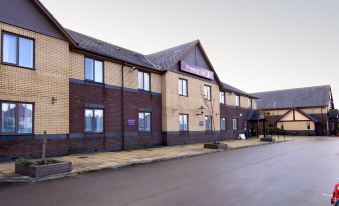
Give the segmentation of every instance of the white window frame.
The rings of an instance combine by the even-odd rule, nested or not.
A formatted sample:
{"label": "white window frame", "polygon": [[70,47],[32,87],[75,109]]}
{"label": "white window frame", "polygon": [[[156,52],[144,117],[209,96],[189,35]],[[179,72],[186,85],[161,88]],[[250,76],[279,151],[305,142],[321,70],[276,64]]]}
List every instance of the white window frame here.
{"label": "white window frame", "polygon": [[[183,132],[188,131],[189,131],[189,115],[187,114],[179,114],[179,130]],[[183,125],[183,127],[181,126]],[[186,128],[185,126],[186,124]],[[182,123],[183,121],[183,124]]]}
{"label": "white window frame", "polygon": [[[150,91],[151,89],[151,74],[147,72],[139,71],[138,72],[138,88],[139,90]],[[144,80],[148,78],[148,81]]]}
{"label": "white window frame", "polygon": [[237,118],[233,118],[232,121],[232,127],[234,131],[237,131],[238,129],[238,119]]}
{"label": "white window frame", "polygon": [[204,85],[204,96],[205,100],[211,101],[212,97],[212,87],[208,85]]}
{"label": "white window frame", "polygon": [[235,95],[235,106],[240,107],[240,95]]}
{"label": "white window frame", "polygon": [[[220,131],[226,131],[227,129],[227,122],[225,121],[227,121],[226,117],[221,117],[220,120]],[[222,129],[222,124],[224,121],[224,129]]]}
{"label": "white window frame", "polygon": [[226,103],[225,92],[220,92],[220,102],[221,104],[225,104]]}
{"label": "white window frame", "polygon": [[178,87],[179,95],[182,96],[186,96],[187,98],[188,94],[188,80],[180,78],[179,77],[178,83]]}

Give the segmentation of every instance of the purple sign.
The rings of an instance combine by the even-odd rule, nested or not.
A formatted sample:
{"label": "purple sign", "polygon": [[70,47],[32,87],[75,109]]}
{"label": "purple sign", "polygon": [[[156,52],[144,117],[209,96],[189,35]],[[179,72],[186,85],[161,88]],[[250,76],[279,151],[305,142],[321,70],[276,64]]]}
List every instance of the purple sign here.
{"label": "purple sign", "polygon": [[212,71],[202,68],[198,66],[189,65],[189,64],[183,61],[181,61],[181,68],[180,66],[181,71],[183,71],[199,76],[209,79],[214,80],[214,73]]}
{"label": "purple sign", "polygon": [[136,119],[129,119],[127,120],[128,126],[134,126],[136,121],[134,120]]}
{"label": "purple sign", "polygon": [[204,124],[204,122],[203,121],[199,121],[199,126],[203,126]]}

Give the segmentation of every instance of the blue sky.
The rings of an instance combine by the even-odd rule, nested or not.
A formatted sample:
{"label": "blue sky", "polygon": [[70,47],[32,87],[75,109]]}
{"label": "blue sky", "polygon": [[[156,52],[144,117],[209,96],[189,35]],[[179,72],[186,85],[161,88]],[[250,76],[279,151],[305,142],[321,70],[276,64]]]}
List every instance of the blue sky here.
{"label": "blue sky", "polygon": [[146,54],[161,50],[197,39],[201,41],[208,55],[220,78],[227,83],[248,92],[255,92],[300,87],[331,84],[336,107],[339,106],[339,66],[339,0],[190,0],[173,0],[169,1],[153,0],[102,0],[98,1],[88,0],[40,0],[65,27],[109,42],[130,49]]}

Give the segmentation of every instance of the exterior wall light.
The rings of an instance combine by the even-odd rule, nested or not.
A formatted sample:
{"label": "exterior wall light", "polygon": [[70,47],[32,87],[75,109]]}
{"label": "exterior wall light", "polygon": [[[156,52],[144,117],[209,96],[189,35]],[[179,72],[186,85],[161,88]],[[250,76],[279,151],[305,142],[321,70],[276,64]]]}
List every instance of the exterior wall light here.
{"label": "exterior wall light", "polygon": [[198,107],[198,111],[197,115],[203,115],[205,110],[205,109],[202,105],[199,109]]}
{"label": "exterior wall light", "polygon": [[54,97],[53,96],[51,100],[52,104],[53,104],[58,100]]}

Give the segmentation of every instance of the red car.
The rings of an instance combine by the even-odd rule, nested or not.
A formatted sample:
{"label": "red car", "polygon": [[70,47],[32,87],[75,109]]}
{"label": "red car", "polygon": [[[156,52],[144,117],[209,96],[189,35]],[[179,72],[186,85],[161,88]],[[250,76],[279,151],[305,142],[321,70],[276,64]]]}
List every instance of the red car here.
{"label": "red car", "polygon": [[339,206],[339,184],[337,184],[334,186],[333,195],[331,199],[331,204],[334,204],[335,206]]}

